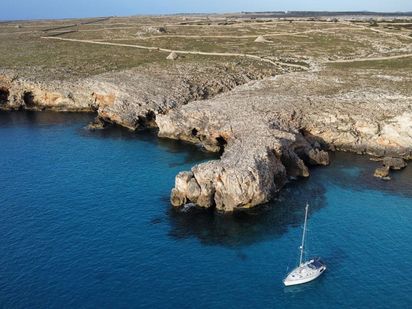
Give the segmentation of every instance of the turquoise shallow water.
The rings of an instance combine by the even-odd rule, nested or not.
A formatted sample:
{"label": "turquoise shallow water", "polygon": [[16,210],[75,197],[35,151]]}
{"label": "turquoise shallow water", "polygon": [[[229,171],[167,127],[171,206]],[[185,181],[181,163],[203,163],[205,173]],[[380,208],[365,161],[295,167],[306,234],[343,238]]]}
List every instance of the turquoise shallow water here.
{"label": "turquoise shallow water", "polygon": [[[0,121],[0,308],[128,308],[132,307],[191,308],[408,308],[412,300],[412,188],[410,168],[395,174],[391,182],[378,181],[371,176],[376,163],[356,155],[336,154],[330,167],[313,169],[311,178],[291,183],[281,194],[278,201],[253,212],[227,217],[201,211],[176,212],[170,209],[168,198],[176,172],[188,169],[196,163],[215,158],[193,146],[171,141],[160,140],[150,133],[135,134],[117,129],[100,132],[89,132],[81,128],[91,119],[90,115],[2,113]],[[325,275],[315,282],[299,287],[284,288],[281,281],[289,268],[296,265],[305,203],[307,199],[311,204],[309,219],[308,250],[310,255],[321,255],[329,267]]]}

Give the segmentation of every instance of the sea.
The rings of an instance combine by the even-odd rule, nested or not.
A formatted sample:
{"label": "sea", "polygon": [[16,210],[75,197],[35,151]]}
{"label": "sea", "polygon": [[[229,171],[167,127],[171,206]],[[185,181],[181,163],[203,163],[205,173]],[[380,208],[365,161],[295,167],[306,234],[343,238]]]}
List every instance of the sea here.
{"label": "sea", "polygon": [[[391,182],[373,178],[373,171],[379,164],[364,156],[346,153],[334,153],[330,167],[312,167],[310,178],[291,181],[272,202],[247,212],[241,212],[228,216],[194,208],[172,209],[168,199],[176,174],[201,162],[218,159],[218,155],[208,153],[196,146],[177,141],[159,139],[153,131],[132,132],[119,128],[90,132],[85,127],[94,115],[85,114],[3,112],[0,116],[0,308],[412,308],[412,168],[393,173]],[[298,262],[305,205],[310,204],[306,258],[320,256],[328,266],[326,272],[315,281],[301,286],[283,287],[282,279]]]}

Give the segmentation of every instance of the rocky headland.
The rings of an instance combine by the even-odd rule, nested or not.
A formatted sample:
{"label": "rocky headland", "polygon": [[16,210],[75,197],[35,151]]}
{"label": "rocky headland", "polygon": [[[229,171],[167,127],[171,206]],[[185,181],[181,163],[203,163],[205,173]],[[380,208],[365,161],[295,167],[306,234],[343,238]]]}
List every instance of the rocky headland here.
{"label": "rocky headland", "polygon": [[[363,75],[362,71],[353,71],[347,75],[336,75],[333,70],[322,69],[311,72],[291,72],[273,76],[276,72],[259,73],[222,66],[208,69],[198,75],[193,68],[174,66],[174,72],[168,71],[169,75],[157,69],[151,72],[130,70],[114,74],[105,74],[79,81],[53,82],[36,82],[15,78],[9,72],[2,75],[0,87],[1,97],[1,110],[97,111],[97,120],[91,128],[115,124],[134,130],[150,127],[158,127],[159,136],[186,141],[202,145],[206,150],[223,153],[219,160],[199,164],[190,171],[178,173],[171,195],[171,203],[177,207],[190,203],[224,212],[251,207],[267,202],[291,179],[298,177],[309,177],[311,165],[329,165],[329,150],[351,151],[381,157],[387,156],[398,157],[398,161],[385,159],[383,169],[403,167],[399,160],[412,158],[412,89],[400,87],[394,80],[400,76]],[[406,75],[401,78],[405,86],[412,83],[412,77]]]}
{"label": "rocky headland", "polygon": [[[97,118],[88,128],[94,130],[117,125],[133,130],[156,128],[160,137],[182,140],[200,145],[209,151],[221,153],[220,159],[200,164],[178,174],[171,195],[172,206],[180,207],[189,203],[226,212],[253,207],[270,201],[289,180],[310,175],[310,167],[314,165],[329,165],[329,151],[349,151],[372,156],[382,162],[374,175],[388,180],[390,171],[403,168],[412,157],[412,114],[411,35],[408,22],[387,20],[372,26],[365,21],[261,20],[235,18],[229,23],[222,15],[210,18],[193,17],[190,23],[178,16],[158,18],[144,17],[110,18],[93,25],[83,24],[65,25],[65,21],[52,22],[24,23],[24,30],[6,22],[1,29],[5,44],[1,46],[0,91],[0,110],[16,110],[70,112],[94,112]],[[146,29],[159,29],[159,23],[166,31],[150,31]],[[62,33],[61,26],[74,29]]]}
{"label": "rocky headland", "polygon": [[[203,207],[214,207],[222,211],[232,211],[236,209],[254,206],[269,201],[291,177],[308,177],[310,165],[327,165],[329,161],[327,150],[351,151],[376,156],[393,156],[410,160],[412,156],[412,97],[390,88],[387,77],[375,76],[362,79],[362,73],[356,76],[357,86],[353,86],[353,76],[335,76],[325,71],[292,73],[248,84],[237,88],[233,91],[204,102],[198,101],[158,117],[159,135],[201,143],[208,149],[213,149],[217,146],[224,147],[224,152],[220,160],[198,165],[189,172],[183,172],[177,176],[171,199],[173,205],[178,206],[191,202]],[[372,77],[375,87],[365,87],[366,79],[369,86]]]}

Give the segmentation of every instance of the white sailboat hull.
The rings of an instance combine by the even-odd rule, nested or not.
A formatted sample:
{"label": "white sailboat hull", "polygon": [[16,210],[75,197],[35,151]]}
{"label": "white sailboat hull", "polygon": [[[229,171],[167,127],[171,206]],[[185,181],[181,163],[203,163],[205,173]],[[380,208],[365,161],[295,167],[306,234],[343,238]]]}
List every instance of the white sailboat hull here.
{"label": "white sailboat hull", "polygon": [[304,255],[305,241],[307,222],[309,205],[307,203],[305,210],[305,218],[303,230],[302,241],[300,248],[300,255],[299,266],[292,271],[287,276],[283,281],[284,285],[287,286],[297,285],[307,283],[312,281],[319,277],[326,269],[326,265],[318,258],[315,258],[304,263]]}
{"label": "white sailboat hull", "polygon": [[288,275],[283,282],[285,286],[299,285],[310,282],[314,280],[320,276],[326,270],[326,266],[319,260],[314,259],[304,263],[296,268],[291,272]]}

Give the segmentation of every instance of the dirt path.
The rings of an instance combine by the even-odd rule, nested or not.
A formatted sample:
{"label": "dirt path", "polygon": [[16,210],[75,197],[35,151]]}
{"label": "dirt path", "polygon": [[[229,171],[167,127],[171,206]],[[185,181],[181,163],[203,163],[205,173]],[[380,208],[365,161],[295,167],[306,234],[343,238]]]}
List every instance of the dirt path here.
{"label": "dirt path", "polygon": [[176,35],[172,34],[161,35],[143,36],[138,39],[146,39],[169,38],[200,38],[198,39],[207,38],[231,38],[235,39],[250,38],[256,38],[260,35],[264,37],[287,36],[297,36],[310,33],[331,33],[329,31],[350,29],[353,30],[353,28],[345,27],[337,27],[322,30],[321,29],[309,30],[297,32],[276,32],[263,34],[245,35]]}
{"label": "dirt path", "polygon": [[408,54],[398,55],[391,56],[373,57],[367,58],[363,58],[345,59],[337,60],[327,61],[324,63],[348,63],[355,62],[374,61],[378,61],[394,59],[398,59],[403,58],[412,57],[412,53]]}
{"label": "dirt path", "polygon": [[379,33],[390,36],[396,36],[408,39],[412,39],[412,37],[408,35],[400,33],[395,33],[389,32],[379,29],[362,25],[350,23],[346,23],[354,28],[362,29],[366,29],[374,32]]}
{"label": "dirt path", "polygon": [[72,39],[57,37],[40,37],[43,39],[65,41],[83,43],[100,45],[113,46],[127,47],[140,49],[151,50],[170,53],[173,52],[180,54],[202,55],[209,56],[235,57],[243,57],[247,58],[261,61],[269,63],[275,65],[285,66],[297,68],[307,70],[308,68],[301,65],[275,61],[255,55],[238,53],[231,53],[209,52],[194,51],[180,50],[175,50],[163,48],[146,46],[138,45],[127,44],[106,42],[98,42],[90,40],[86,40]]}

